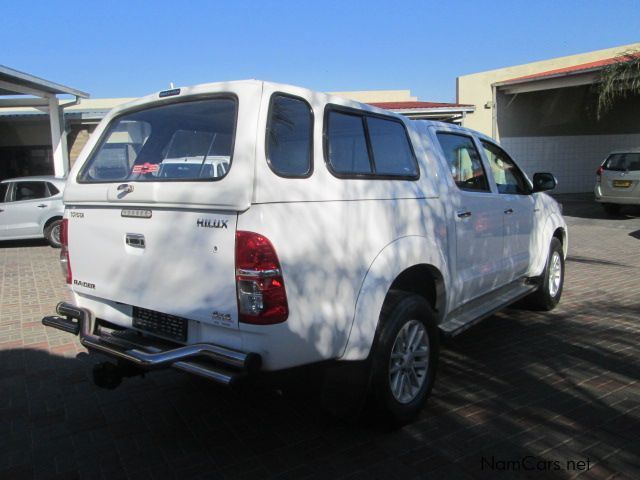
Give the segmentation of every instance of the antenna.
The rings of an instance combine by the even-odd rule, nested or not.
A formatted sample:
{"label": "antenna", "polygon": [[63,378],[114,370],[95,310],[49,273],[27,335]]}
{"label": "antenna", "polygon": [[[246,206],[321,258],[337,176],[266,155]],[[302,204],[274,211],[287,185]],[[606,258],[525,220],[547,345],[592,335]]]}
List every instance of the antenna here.
{"label": "antenna", "polygon": [[170,89],[174,89],[175,87],[173,82],[169,82],[169,87]]}

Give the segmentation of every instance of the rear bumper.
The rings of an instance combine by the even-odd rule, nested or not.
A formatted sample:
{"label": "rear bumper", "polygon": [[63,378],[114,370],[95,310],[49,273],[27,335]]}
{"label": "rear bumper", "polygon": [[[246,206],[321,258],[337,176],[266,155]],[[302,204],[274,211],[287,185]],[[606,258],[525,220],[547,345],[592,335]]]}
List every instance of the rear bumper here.
{"label": "rear bumper", "polygon": [[110,332],[97,325],[93,314],[90,310],[62,302],[56,306],[57,316],[48,316],[41,319],[44,325],[79,336],[81,344],[89,350],[96,351],[120,360],[124,360],[144,369],[164,368],[171,367],[210,379],[222,384],[229,385],[250,373],[259,370],[261,363],[261,356],[255,353],[247,353],[229,349],[215,344],[203,343],[181,346],[177,346],[160,341],[150,340],[137,334],[131,335],[132,331]]}
{"label": "rear bumper", "polygon": [[601,187],[597,186],[595,190],[595,201],[602,203],[607,203],[627,205],[640,205],[640,194],[636,193],[627,196],[617,195],[608,195],[602,191]]}

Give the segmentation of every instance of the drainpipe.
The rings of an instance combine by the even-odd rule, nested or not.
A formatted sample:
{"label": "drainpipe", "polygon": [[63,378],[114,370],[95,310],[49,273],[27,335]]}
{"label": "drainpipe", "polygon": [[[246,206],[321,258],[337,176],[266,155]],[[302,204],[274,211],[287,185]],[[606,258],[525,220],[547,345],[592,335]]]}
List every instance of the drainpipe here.
{"label": "drainpipe", "polygon": [[498,134],[497,127],[497,89],[495,85],[492,85],[492,138],[498,141],[497,134]]}

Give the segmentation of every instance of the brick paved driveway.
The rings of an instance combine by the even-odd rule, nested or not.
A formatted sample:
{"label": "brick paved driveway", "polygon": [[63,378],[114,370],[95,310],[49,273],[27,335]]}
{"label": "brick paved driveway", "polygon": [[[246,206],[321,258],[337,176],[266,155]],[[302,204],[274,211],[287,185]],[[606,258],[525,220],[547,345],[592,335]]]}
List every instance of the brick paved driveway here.
{"label": "brick paved driveway", "polygon": [[[321,412],[312,392],[284,395],[268,390],[251,393],[235,393],[173,371],[157,372],[144,379],[129,379],[116,391],[97,390],[87,376],[92,362],[71,336],[42,327],[40,321],[66,293],[57,261],[57,251],[37,242],[0,244],[0,478],[232,478],[453,478],[569,478],[640,478],[640,210],[631,211],[624,219],[606,219],[588,202],[563,197],[570,228],[570,252],[564,298],[559,308],[550,314],[510,310],[492,317],[445,345],[438,381],[428,406],[415,424],[390,434],[373,428],[344,424]],[[534,469],[514,473],[517,466]]]}

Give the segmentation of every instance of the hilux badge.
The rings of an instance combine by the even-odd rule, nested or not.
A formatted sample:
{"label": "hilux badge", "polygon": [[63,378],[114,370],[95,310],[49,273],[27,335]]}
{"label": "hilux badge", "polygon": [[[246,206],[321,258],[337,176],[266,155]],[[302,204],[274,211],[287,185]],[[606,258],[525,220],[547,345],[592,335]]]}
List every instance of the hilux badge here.
{"label": "hilux badge", "polygon": [[208,228],[219,228],[228,229],[228,219],[214,219],[216,220],[199,218],[196,223],[197,227]]}

